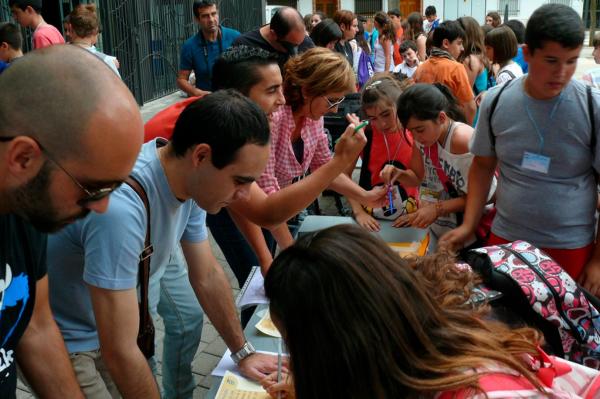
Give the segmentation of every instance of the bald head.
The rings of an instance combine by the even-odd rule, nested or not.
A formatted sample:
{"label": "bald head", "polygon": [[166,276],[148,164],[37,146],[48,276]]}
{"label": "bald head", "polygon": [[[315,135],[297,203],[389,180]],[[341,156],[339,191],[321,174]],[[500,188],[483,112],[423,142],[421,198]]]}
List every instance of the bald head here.
{"label": "bald head", "polygon": [[282,7],[277,9],[270,22],[270,29],[273,30],[279,39],[285,38],[291,32],[295,30],[304,30],[304,24],[302,15],[294,8],[290,7]]}
{"label": "bald head", "polygon": [[[90,136],[98,134],[98,129],[90,129],[93,120],[103,120],[106,124],[102,139],[114,143],[130,143],[139,148],[142,138],[141,120],[137,105],[129,90],[107,65],[94,55],[78,46],[66,45],[58,45],[30,52],[0,75],[0,136],[13,136],[22,135],[34,137],[50,152],[57,158],[75,158],[88,156],[92,142],[96,143],[98,138]],[[131,129],[115,129],[115,123],[130,124]]]}

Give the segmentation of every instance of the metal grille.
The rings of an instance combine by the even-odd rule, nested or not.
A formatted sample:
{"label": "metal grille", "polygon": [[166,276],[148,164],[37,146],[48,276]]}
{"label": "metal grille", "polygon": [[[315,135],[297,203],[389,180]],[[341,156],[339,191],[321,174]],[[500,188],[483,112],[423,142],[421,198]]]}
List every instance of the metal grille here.
{"label": "metal grille", "polygon": [[[590,28],[591,19],[590,16],[590,0],[584,0],[583,12],[583,16],[582,18],[584,21],[586,28]],[[595,0],[596,2],[596,29],[600,27],[600,0]]]}
{"label": "metal grille", "polygon": [[382,11],[382,0],[355,0],[355,13],[358,15],[362,15],[370,17],[374,16],[377,12]]}
{"label": "metal grille", "polygon": [[[176,75],[178,70],[180,50],[183,42],[197,32],[192,13],[193,0],[96,0],[102,30],[97,47],[107,54],[117,57],[120,63],[120,73],[125,83],[133,93],[138,103],[142,104],[176,91]],[[261,25],[264,11],[264,0],[222,0],[219,2],[221,23],[243,32],[255,29]],[[74,6],[80,3],[92,2],[94,0],[56,0],[54,4],[47,0],[48,7],[59,7],[60,11],[56,13],[59,20],[47,19],[47,21],[62,30],[62,18],[70,12]],[[11,15],[8,0],[0,0],[0,20],[11,20]],[[24,30],[24,42],[25,50],[30,49],[30,30]]]}
{"label": "metal grille", "polygon": [[262,19],[264,12],[264,0],[244,0],[243,2],[238,0],[221,0],[219,7],[220,21],[222,25],[235,29],[243,33],[249,31],[256,29],[262,25]]}
{"label": "metal grille", "polygon": [[572,5],[572,0],[547,0],[547,3],[558,4],[566,5],[567,6],[571,7]]}
{"label": "metal grille", "polygon": [[508,11],[509,9],[508,15],[511,16],[519,16],[520,12],[520,0],[498,0],[498,11],[501,16],[504,16],[506,5],[508,5]]}
{"label": "metal grille", "polygon": [[297,0],[267,0],[267,5],[271,5],[288,6],[292,7],[297,8]]}

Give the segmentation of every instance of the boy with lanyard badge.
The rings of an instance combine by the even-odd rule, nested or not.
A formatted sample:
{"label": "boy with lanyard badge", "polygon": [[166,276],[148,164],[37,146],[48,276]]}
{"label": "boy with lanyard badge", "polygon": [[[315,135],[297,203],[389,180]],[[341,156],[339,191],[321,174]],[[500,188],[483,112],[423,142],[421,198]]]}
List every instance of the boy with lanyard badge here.
{"label": "boy with lanyard badge", "polygon": [[593,294],[600,295],[600,249],[595,242],[595,214],[597,202],[596,175],[600,169],[600,161],[595,129],[600,121],[593,111],[600,99],[597,91],[593,91],[580,82],[572,80],[584,39],[584,28],[581,19],[572,8],[557,4],[548,4],[539,8],[532,14],[527,27],[523,52],[531,73],[491,90],[482,102],[480,116],[471,150],[475,157],[469,172],[470,186],[463,225],[441,237],[440,245],[457,249],[476,227],[490,182],[498,164],[499,178],[495,217],[489,244],[498,244],[521,239],[540,247],[551,256],[573,277],[578,280]]}

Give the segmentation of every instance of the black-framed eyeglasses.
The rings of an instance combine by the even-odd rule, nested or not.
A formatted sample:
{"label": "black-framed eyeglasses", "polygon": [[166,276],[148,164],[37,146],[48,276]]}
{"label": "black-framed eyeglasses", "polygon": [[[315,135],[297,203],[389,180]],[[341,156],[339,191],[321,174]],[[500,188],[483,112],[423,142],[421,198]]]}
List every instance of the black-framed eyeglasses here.
{"label": "black-framed eyeglasses", "polygon": [[324,96],[323,96],[326,100],[328,104],[328,109],[331,109],[337,106],[342,103],[345,99],[345,96],[340,97],[342,98],[334,99],[329,99],[328,97]]}
{"label": "black-framed eyeglasses", "polygon": [[[38,140],[30,136],[27,136],[36,142],[39,147],[49,160],[55,164],[60,169],[86,194],[86,197],[78,201],[79,206],[87,203],[100,201],[109,195],[121,186],[121,182],[116,183],[109,187],[94,189],[87,188],[82,184],[58,162],[44,147]],[[0,142],[8,142],[16,138],[18,136],[0,136]]]}

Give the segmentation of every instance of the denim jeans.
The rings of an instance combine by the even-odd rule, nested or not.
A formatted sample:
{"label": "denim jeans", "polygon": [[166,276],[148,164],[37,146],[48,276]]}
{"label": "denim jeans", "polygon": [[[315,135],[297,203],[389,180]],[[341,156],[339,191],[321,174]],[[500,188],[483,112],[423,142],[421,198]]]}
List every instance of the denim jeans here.
{"label": "denim jeans", "polygon": [[192,372],[191,364],[199,346],[203,324],[203,311],[198,301],[195,293],[189,281],[187,267],[181,250],[179,246],[173,249],[169,262],[162,271],[151,276],[149,292],[149,304],[151,315],[156,318],[157,312],[163,319],[165,332],[163,344],[162,367],[163,398],[192,398],[194,389],[196,384]]}
{"label": "denim jeans", "polygon": [[[242,288],[253,266],[259,265],[257,257],[245,238],[234,223],[226,209],[221,209],[221,211],[215,215],[207,214],[207,224],[214,238],[224,255],[238,282],[238,286]],[[254,307],[245,309],[241,313],[241,323],[244,328],[254,312]]]}

